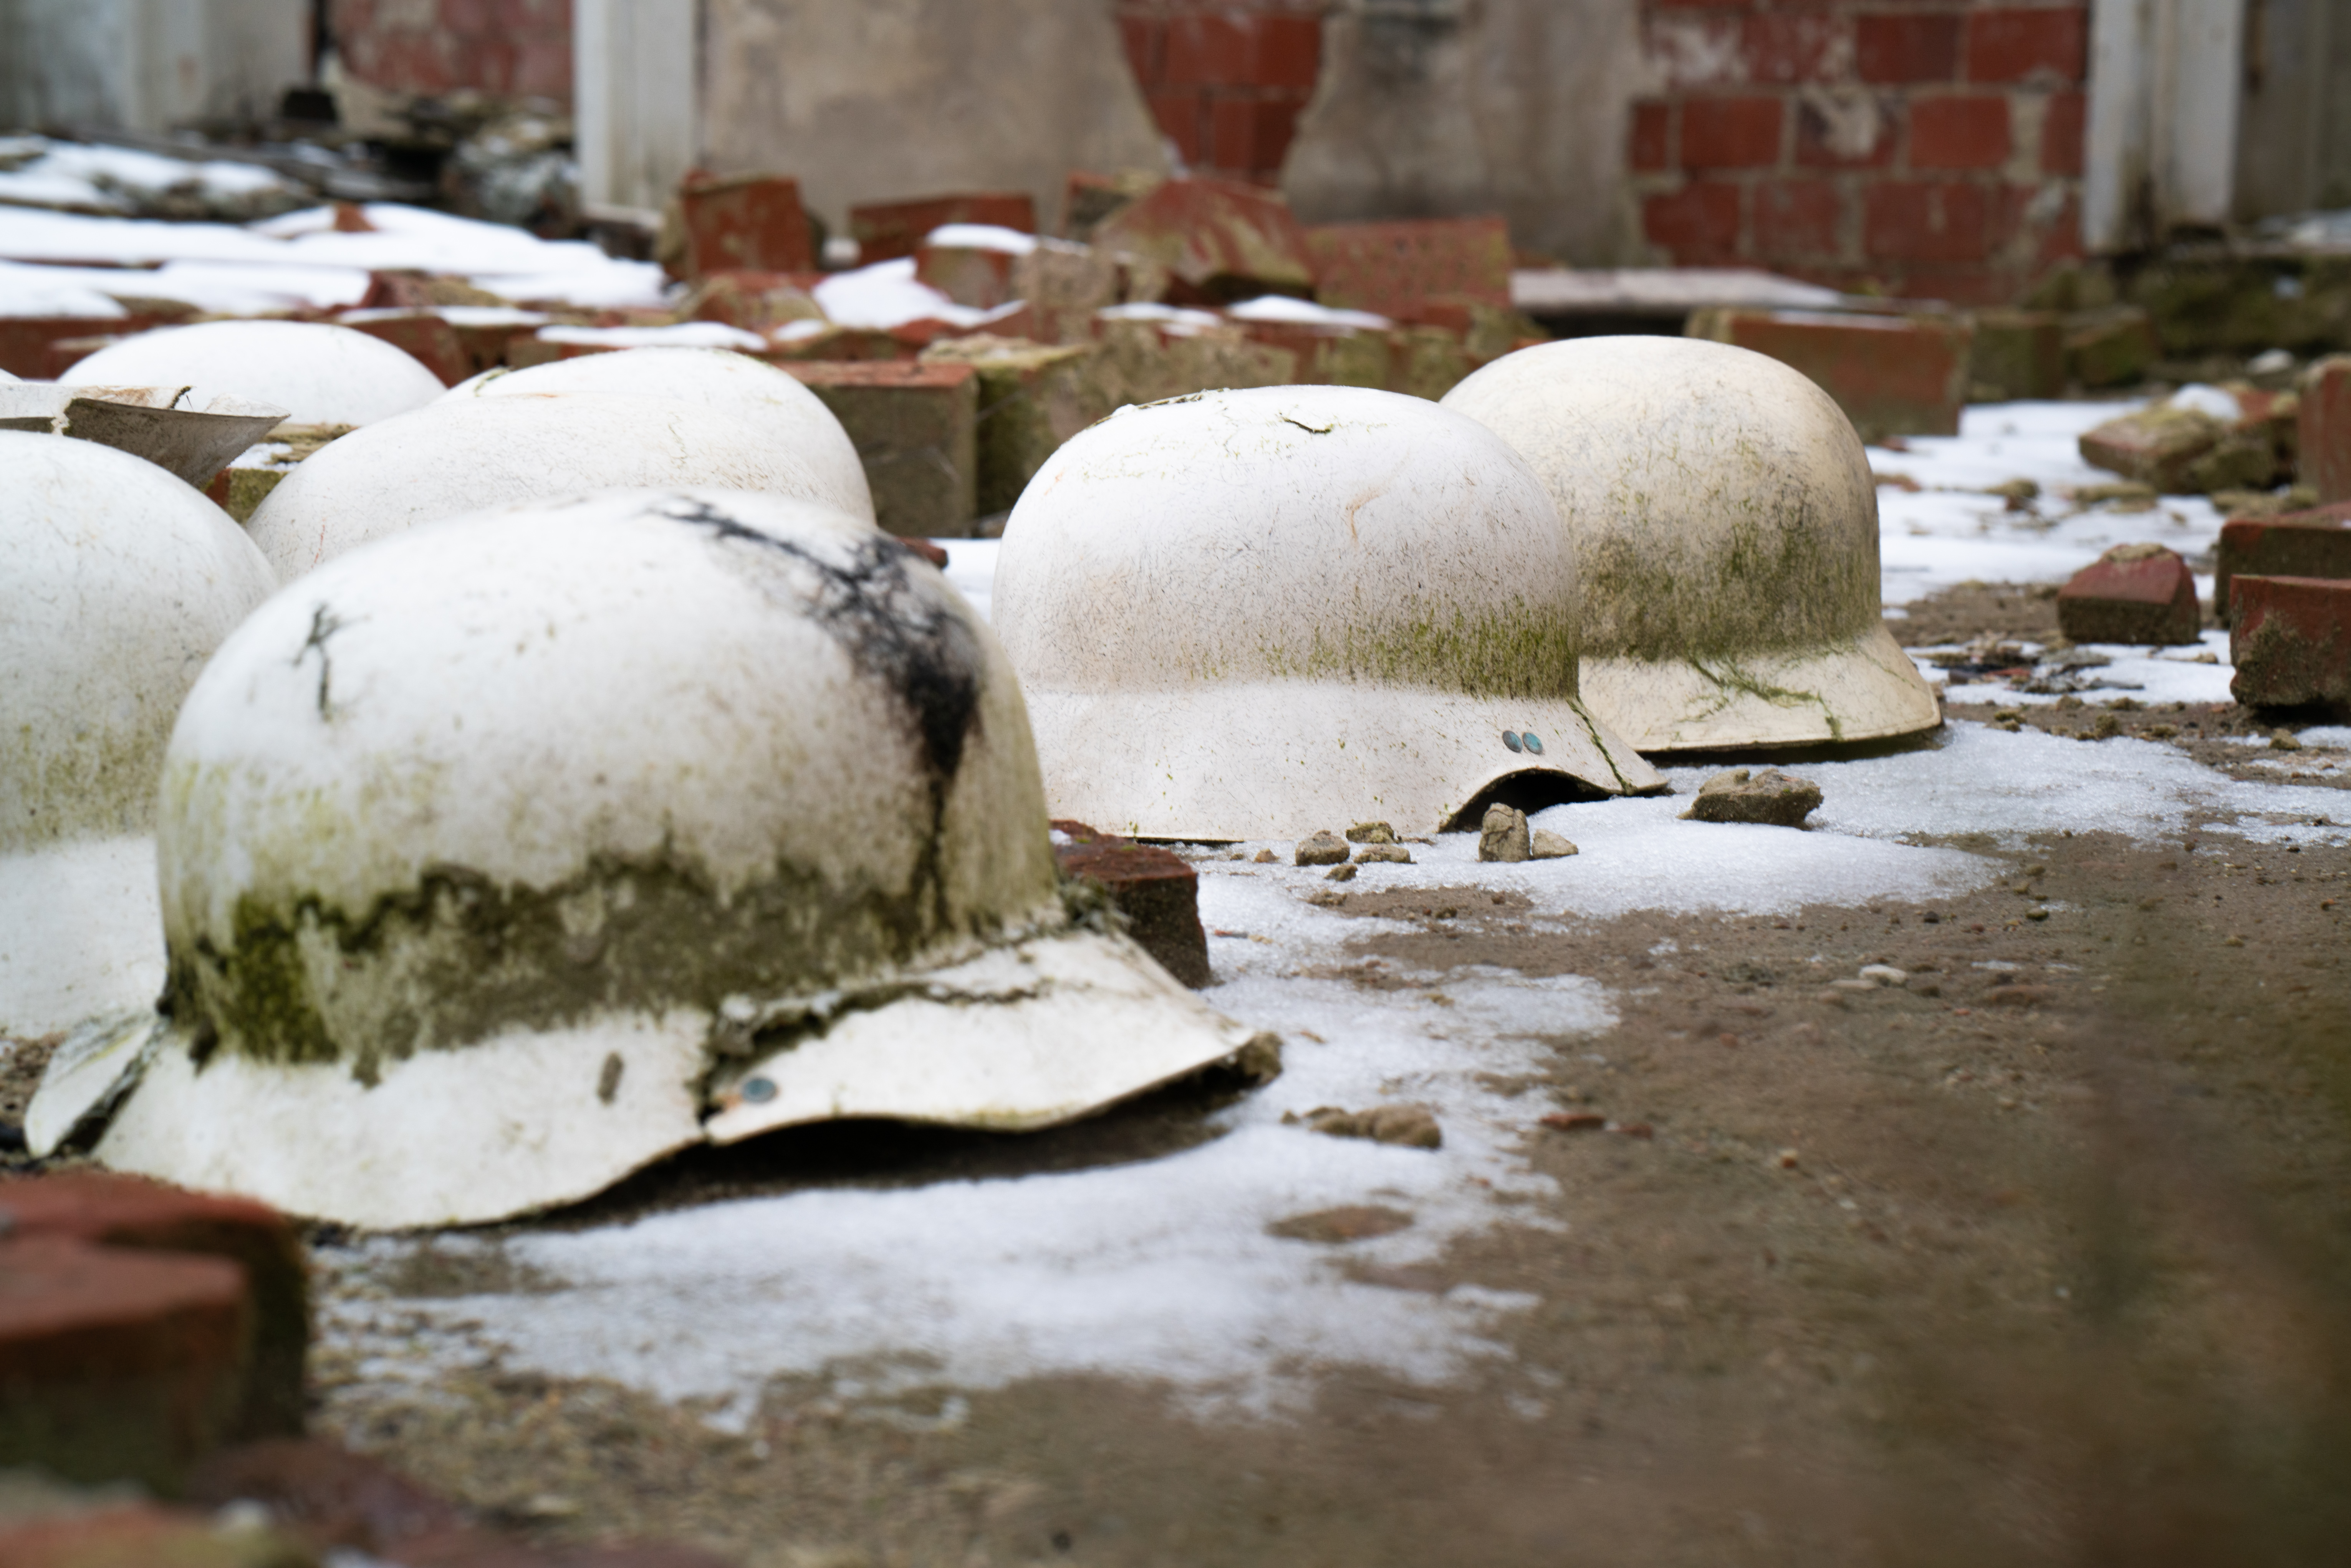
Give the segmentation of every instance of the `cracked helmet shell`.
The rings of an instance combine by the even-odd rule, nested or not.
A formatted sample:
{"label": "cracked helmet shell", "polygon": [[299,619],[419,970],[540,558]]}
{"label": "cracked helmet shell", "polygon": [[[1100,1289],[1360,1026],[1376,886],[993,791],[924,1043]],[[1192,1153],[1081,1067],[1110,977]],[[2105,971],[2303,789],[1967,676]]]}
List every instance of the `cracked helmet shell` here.
{"label": "cracked helmet shell", "polygon": [[291,424],[369,425],[429,403],[445,390],[437,376],[412,356],[390,343],[350,328],[315,322],[226,320],[152,329],[100,350],[73,365],[58,381],[65,385],[195,385],[282,407]]}
{"label": "cracked helmet shell", "polygon": [[356,550],[282,590],[225,643],[190,694],[165,758],[158,832],[170,1021],[93,1151],[111,1166],[261,1198],[293,1212],[375,1228],[484,1221],[582,1197],[681,1145],[835,1115],[883,1115],[1015,1129],[1070,1119],[1230,1054],[1247,1041],[1125,940],[1073,924],[1061,900],[1020,692],[990,632],[931,566],[856,518],[772,496],[700,490],[610,493],[437,523]]}
{"label": "cracked helmet shell", "polygon": [[1442,405],[1488,425],[1521,453],[1546,486],[1582,565],[1583,687],[1590,706],[1645,752],[1773,747],[1889,737],[1933,728],[1941,721],[1933,692],[1882,622],[1876,481],[1854,426],[1823,391],[1795,370],[1749,350],[1695,339],[1622,337],[1577,339],[1518,350],[1472,373],[1446,395]]}
{"label": "cracked helmet shell", "polygon": [[1296,386],[1207,392],[1122,411],[1065,443],[1030,481],[1007,523],[992,591],[993,617],[1027,692],[1052,813],[1139,837],[1216,841],[1299,837],[1322,827],[1376,817],[1419,834],[1450,825],[1488,792],[1511,782],[1565,794],[1657,790],[1665,780],[1578,704],[1574,556],[1534,475],[1492,432],[1423,400],[1353,387]]}

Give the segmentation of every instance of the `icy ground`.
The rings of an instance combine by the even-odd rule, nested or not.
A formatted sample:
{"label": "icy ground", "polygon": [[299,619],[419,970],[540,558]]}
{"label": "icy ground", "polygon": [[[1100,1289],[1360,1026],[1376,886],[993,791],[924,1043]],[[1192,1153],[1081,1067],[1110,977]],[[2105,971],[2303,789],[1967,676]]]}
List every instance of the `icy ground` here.
{"label": "icy ground", "polygon": [[[1609,988],[1573,975],[1535,978],[1480,966],[1404,975],[1410,988],[1376,993],[1345,980],[1349,943],[1391,925],[1311,906],[1322,873],[1236,858],[1201,860],[1200,904],[1217,975],[1211,1004],[1286,1039],[1285,1074],[1214,1118],[1221,1135],[1180,1154],[1119,1167],[885,1190],[831,1189],[725,1202],[584,1231],[374,1240],[328,1255],[327,1333],[375,1384],[420,1383],[487,1359],[558,1375],[610,1377],[700,1407],[723,1427],[747,1421],[772,1378],[891,1421],[956,1420],[955,1391],[1062,1372],[1163,1379],[1194,1409],[1275,1412],[1305,1396],[1319,1373],[1350,1363],[1431,1384],[1502,1351],[1492,1329],[1534,1302],[1464,1285],[1438,1296],[1352,1281],[1348,1269],[1428,1260],[1464,1233],[1535,1213],[1523,1200],[1550,1189],[1521,1153],[1542,1103],[1493,1087],[1555,1048],[1604,1061],[1616,1015]],[[1468,886],[1527,894],[1531,927],[1564,928],[1638,909],[1766,915],[1889,897],[1926,901],[1979,887],[2009,869],[2007,860],[1926,841],[1979,832],[2004,851],[2067,828],[2154,837],[2198,822],[2210,834],[2342,842],[2341,795],[2319,788],[2239,783],[2158,742],[2119,738],[2095,745],[1986,727],[1959,710],[1939,737],[1875,758],[1793,766],[1825,793],[1813,831],[1682,822],[1677,814],[1710,768],[1670,768],[1676,797],[1556,807],[1533,819],[1581,845],[1575,858],[1511,866],[1478,864],[1473,834],[1414,847],[1416,865],[1364,865],[1351,889]],[[2204,500],[2168,497],[2150,514],[2074,509],[2057,492],[2112,478],[2079,464],[2073,435],[2126,405],[2016,404],[1970,410],[1960,436],[1870,454],[1880,474],[1904,473],[1922,489],[1882,488],[1886,598],[1890,605],[1962,580],[2059,581],[2113,543],[2153,537],[2192,555],[2210,547],[2219,521]],[[371,1281],[404,1253],[424,1245],[454,1251],[501,1249],[535,1279],[531,1289],[445,1300],[387,1300]],[[1389,1101],[1430,1105],[1445,1130],[1437,1153],[1314,1134],[1280,1118],[1329,1103],[1357,1110]],[[2086,677],[2134,684],[2142,700],[2225,700],[2229,667],[2112,647]],[[1347,1205],[1386,1205],[1415,1216],[1409,1228],[1339,1246],[1275,1239],[1264,1228],[1286,1217]],[[951,538],[949,580],[986,610],[997,545]],[[2298,768],[2339,767],[2351,729],[2311,730]],[[2022,476],[2041,484],[2042,501],[2023,513],[1974,489]]]}

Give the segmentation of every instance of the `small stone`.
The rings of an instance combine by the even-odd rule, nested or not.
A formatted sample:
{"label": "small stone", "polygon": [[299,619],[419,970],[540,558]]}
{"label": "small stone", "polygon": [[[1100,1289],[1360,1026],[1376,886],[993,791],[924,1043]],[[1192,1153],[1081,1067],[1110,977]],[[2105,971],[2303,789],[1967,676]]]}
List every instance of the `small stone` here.
{"label": "small stone", "polygon": [[1279,856],[1270,849],[1260,849],[1253,858],[1253,863],[1265,864],[1279,863]]}
{"label": "small stone", "polygon": [[1798,1149],[1792,1147],[1785,1147],[1776,1152],[1772,1162],[1779,1169],[1796,1169],[1800,1162],[1800,1155]]}
{"label": "small stone", "polygon": [[1350,852],[1345,842],[1327,830],[1322,830],[1298,842],[1294,850],[1294,863],[1300,866],[1343,864],[1348,859]]}
{"label": "small stone", "polygon": [[1424,1106],[1410,1104],[1382,1105],[1361,1113],[1328,1106],[1315,1108],[1300,1120],[1311,1131],[1328,1135],[1358,1138],[1405,1146],[1436,1149],[1442,1146],[1442,1131],[1433,1113]]}
{"label": "small stone", "polygon": [[2022,510],[2040,497],[2041,489],[2037,483],[2030,478],[2020,477],[1989,487],[1985,493],[2003,498],[2009,510]]}
{"label": "small stone", "polygon": [[1541,860],[1573,856],[1580,852],[1578,846],[1562,836],[1546,830],[1534,830],[1531,841],[1531,859]]}
{"label": "small stone", "polygon": [[1821,805],[1823,795],[1817,785],[1776,769],[1751,770],[1741,768],[1714,776],[1703,784],[1689,809],[1681,814],[1682,820],[1802,827],[1807,815]]}
{"label": "small stone", "polygon": [[2273,731],[2270,744],[2272,749],[2290,752],[2303,750],[2303,746],[2296,736],[2290,729],[2280,727]]}
{"label": "small stone", "polygon": [[1413,859],[1409,852],[1397,843],[1380,841],[1373,841],[1365,843],[1355,852],[1354,861],[1357,864],[1376,862],[1413,864]]}
{"label": "small stone", "polygon": [[1479,854],[1479,862],[1517,862],[1530,860],[1531,852],[1531,834],[1526,816],[1523,812],[1498,802],[1488,807],[1481,824]]}
{"label": "small stone", "polygon": [[1583,1132],[1602,1130],[1605,1124],[1605,1118],[1597,1112],[1579,1111],[1575,1112],[1557,1112],[1545,1114],[1540,1118],[1540,1124],[1544,1127],[1562,1132]]}
{"label": "small stone", "polygon": [[1848,993],[1863,993],[1873,992],[1879,988],[1879,982],[1873,978],[1846,977],[1830,981],[1829,988],[1832,991]]}
{"label": "small stone", "polygon": [[2230,947],[2241,947],[2245,945],[2244,940],[2241,936],[2231,935],[2225,938],[2221,945]]}
{"label": "small stone", "polygon": [[1357,868],[1353,863],[1343,863],[1333,867],[1325,873],[1326,879],[1336,882],[1353,881],[1357,874]]}
{"label": "small stone", "polygon": [[1346,831],[1344,835],[1348,841],[1358,844],[1388,845],[1399,841],[1391,824],[1384,821],[1366,821],[1356,823]]}
{"label": "small stone", "polygon": [[1905,985],[1909,977],[1907,972],[1890,965],[1881,964],[1872,964],[1862,967],[1858,972],[1861,978],[1881,986],[1898,987]]}
{"label": "small stone", "polygon": [[1832,988],[1823,988],[1815,994],[1815,1001],[1842,1009],[1848,1005],[1844,992]]}
{"label": "small stone", "polygon": [[1221,1064],[1253,1083],[1260,1084],[1272,1082],[1282,1071],[1282,1041],[1280,1035],[1271,1031],[1258,1031]]}
{"label": "small stone", "polygon": [[1412,1214],[1383,1206],[1346,1206],[1287,1218],[1265,1227],[1268,1233],[1278,1238],[1333,1244],[1378,1237],[1408,1228],[1414,1221]]}

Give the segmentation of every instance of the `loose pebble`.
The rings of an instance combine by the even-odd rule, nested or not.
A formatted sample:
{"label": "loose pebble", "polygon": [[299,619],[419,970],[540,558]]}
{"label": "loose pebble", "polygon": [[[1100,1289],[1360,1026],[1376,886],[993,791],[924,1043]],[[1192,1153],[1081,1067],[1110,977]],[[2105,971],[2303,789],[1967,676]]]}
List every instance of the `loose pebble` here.
{"label": "loose pebble", "polygon": [[1349,846],[1336,835],[1323,829],[1299,841],[1294,848],[1294,863],[1302,866],[1343,864],[1349,859]]}

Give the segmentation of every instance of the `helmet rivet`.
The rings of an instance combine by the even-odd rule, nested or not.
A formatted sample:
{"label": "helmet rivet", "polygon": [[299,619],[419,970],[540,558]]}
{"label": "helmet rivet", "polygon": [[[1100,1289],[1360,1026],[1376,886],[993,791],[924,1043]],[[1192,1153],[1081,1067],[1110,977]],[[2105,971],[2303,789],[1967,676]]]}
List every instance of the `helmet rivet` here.
{"label": "helmet rivet", "polygon": [[1502,736],[1503,742],[1510,751],[1516,753],[1521,751],[1521,743],[1518,733],[1506,730]]}
{"label": "helmet rivet", "polygon": [[1543,751],[1543,745],[1539,736],[1534,732],[1530,731],[1523,734],[1522,742],[1527,752],[1537,755],[1541,755]]}
{"label": "helmet rivet", "polygon": [[754,1077],[746,1081],[742,1087],[743,1097],[747,1103],[759,1103],[773,1100],[777,1093],[776,1085],[767,1077]]}

